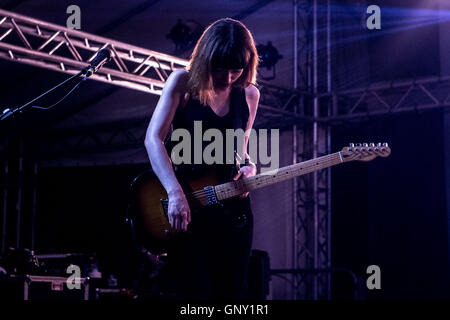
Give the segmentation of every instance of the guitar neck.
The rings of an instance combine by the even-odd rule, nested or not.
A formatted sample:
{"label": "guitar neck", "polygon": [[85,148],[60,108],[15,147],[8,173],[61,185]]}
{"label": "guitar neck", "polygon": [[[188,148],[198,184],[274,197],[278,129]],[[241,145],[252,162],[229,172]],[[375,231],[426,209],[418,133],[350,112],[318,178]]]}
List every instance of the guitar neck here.
{"label": "guitar neck", "polygon": [[216,186],[215,189],[218,200],[223,200],[237,196],[246,192],[261,188],[283,181],[316,171],[322,169],[330,167],[344,162],[341,152],[337,152],[314,159],[273,170],[247,178],[229,182]]}

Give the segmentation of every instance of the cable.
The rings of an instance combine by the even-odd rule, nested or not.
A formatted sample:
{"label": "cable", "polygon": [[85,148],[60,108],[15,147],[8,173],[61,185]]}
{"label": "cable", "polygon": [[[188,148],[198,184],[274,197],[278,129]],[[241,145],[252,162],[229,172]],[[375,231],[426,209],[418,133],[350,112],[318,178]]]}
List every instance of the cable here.
{"label": "cable", "polygon": [[48,107],[32,106],[32,108],[47,110],[53,107],[58,104],[70,95],[84,80],[83,78],[82,80],[77,83],[69,92],[58,101],[52,105]]}

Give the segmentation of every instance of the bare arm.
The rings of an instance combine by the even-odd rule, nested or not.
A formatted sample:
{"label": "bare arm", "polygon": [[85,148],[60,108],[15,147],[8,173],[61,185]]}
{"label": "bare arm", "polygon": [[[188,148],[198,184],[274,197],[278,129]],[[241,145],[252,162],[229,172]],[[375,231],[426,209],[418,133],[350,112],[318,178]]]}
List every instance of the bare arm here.
{"label": "bare arm", "polygon": [[[250,130],[252,129],[257,112],[260,96],[260,92],[255,86],[251,85],[249,87],[245,89],[246,93],[246,100],[249,107],[249,117],[245,130],[246,133],[251,131]],[[246,158],[250,158],[249,157],[247,153],[247,149],[249,137],[249,135],[246,135],[244,141],[244,151],[243,153]]]}
{"label": "bare arm", "polygon": [[[176,111],[182,100],[186,91],[186,83],[187,73],[184,71],[174,71],[167,80],[148,127],[145,139],[145,145],[152,168],[155,173],[168,194],[169,198],[169,221],[176,231],[185,230],[190,220],[190,211],[183,191],[175,175],[170,158],[164,145],[164,139],[168,132]],[[188,219],[183,219],[185,215]]]}
{"label": "bare arm", "polygon": [[[249,107],[249,117],[248,121],[246,125],[245,132],[249,133],[253,126],[257,111],[260,95],[259,90],[255,86],[251,85],[245,89],[245,93],[247,103]],[[256,165],[250,161],[249,165],[242,166],[237,174],[234,178],[234,180],[240,179],[241,175],[245,177],[250,177],[256,175],[257,170]],[[247,153],[248,139],[249,141],[249,135],[245,135],[243,147],[244,149],[242,153],[246,159],[250,159]],[[240,196],[242,198],[248,196],[248,192]]]}

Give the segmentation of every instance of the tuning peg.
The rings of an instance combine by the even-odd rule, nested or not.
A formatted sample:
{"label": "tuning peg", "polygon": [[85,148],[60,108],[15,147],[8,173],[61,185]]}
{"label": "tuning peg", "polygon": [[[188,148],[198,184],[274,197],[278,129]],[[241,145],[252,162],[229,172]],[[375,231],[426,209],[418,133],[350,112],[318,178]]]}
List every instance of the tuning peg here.
{"label": "tuning peg", "polygon": [[377,147],[381,147],[382,145],[383,144],[379,143],[378,142]]}
{"label": "tuning peg", "polygon": [[363,143],[363,147],[366,148],[368,148],[369,144],[368,146],[368,143]]}
{"label": "tuning peg", "polygon": [[370,147],[373,148],[375,147],[375,144],[374,143],[370,143]]}
{"label": "tuning peg", "polygon": [[388,143],[383,143],[383,147],[388,147]]}
{"label": "tuning peg", "polygon": [[361,143],[356,143],[355,145],[356,147],[360,147],[361,145]]}
{"label": "tuning peg", "polygon": [[355,144],[354,143],[350,143],[349,146],[350,148],[354,148],[355,146]]}

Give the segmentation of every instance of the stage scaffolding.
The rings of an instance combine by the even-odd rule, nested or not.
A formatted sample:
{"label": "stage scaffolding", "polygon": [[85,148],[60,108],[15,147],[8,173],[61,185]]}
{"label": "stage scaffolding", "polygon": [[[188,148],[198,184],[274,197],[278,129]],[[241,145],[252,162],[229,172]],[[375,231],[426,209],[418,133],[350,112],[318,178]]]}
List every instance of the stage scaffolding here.
{"label": "stage scaffolding", "polygon": [[[331,12],[329,0],[293,0],[294,37],[293,41],[294,67],[294,79],[293,88],[283,88],[266,83],[260,83],[261,98],[258,117],[254,127],[292,129],[293,144],[292,161],[298,162],[324,155],[337,150],[331,150],[330,130],[333,125],[349,121],[362,121],[377,117],[430,110],[450,106],[450,77],[433,77],[381,83],[374,83],[364,87],[339,91],[332,87],[331,41],[330,18]],[[186,60],[91,34],[67,28],[0,9],[0,58],[6,60],[73,75],[88,65],[98,50],[109,46],[113,53],[113,61],[92,76],[92,80],[153,94],[160,95],[165,82],[170,73],[187,65]],[[292,223],[294,236],[292,240],[293,252],[292,279],[295,288],[292,299],[330,299],[330,272],[314,272],[314,270],[331,270],[331,183],[330,169],[293,179],[294,196]],[[46,153],[55,156],[72,152],[82,153],[103,150],[126,149],[142,143],[147,123],[141,119],[100,125],[95,128],[56,129],[45,132],[41,138],[48,143]],[[39,162],[27,148],[34,149],[32,145],[21,137],[15,140],[5,136],[0,145],[4,169],[2,219],[5,228],[8,210],[15,210],[17,222],[16,246],[20,248],[20,224],[25,181],[30,183],[32,190],[31,216],[33,220],[36,209],[36,190]],[[318,5],[327,8],[327,15],[317,15]],[[6,233],[3,229],[1,254],[5,252]],[[31,249],[34,249],[34,230],[31,230]],[[317,29],[326,27],[327,32],[319,34]],[[30,163],[28,171],[24,169],[24,160]]]}

